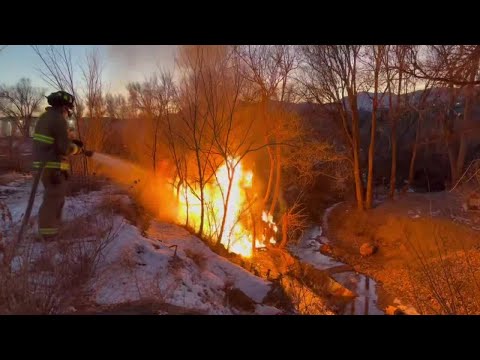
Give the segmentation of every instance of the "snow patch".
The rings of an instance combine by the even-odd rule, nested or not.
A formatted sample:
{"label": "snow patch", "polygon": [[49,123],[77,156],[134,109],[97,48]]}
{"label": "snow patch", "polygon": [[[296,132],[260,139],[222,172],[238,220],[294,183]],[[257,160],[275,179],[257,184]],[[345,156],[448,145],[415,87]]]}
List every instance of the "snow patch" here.
{"label": "snow patch", "polygon": [[[96,274],[87,285],[92,300],[99,305],[113,305],[148,299],[154,299],[158,301],[211,314],[237,314],[239,310],[230,308],[225,302],[225,291],[227,284],[237,288],[258,304],[255,314],[280,313],[278,309],[260,305],[271,288],[271,282],[255,276],[239,266],[216,254],[202,241],[177,225],[153,221],[144,237],[139,230],[120,216],[114,214],[106,225],[118,230],[117,235],[102,252]],[[127,196],[120,194],[116,187],[110,186],[97,191],[66,198],[63,216],[64,223],[82,216],[91,214],[108,199],[132,204]],[[25,210],[31,188],[31,179],[25,178],[12,185],[14,193],[5,200],[12,214],[13,222],[19,222]],[[43,193],[43,188],[40,183],[31,215],[36,217]],[[43,244],[31,244],[29,259],[34,259],[41,255]],[[18,271],[22,265],[22,259],[19,257],[12,260],[12,270]],[[62,254],[57,254],[54,259],[57,263],[62,260]]]}

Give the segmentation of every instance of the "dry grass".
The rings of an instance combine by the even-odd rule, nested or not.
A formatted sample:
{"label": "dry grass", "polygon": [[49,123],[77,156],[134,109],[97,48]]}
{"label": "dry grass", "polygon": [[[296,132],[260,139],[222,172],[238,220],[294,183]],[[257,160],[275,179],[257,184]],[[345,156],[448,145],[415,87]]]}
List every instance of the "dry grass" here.
{"label": "dry grass", "polygon": [[321,315],[332,314],[328,310],[323,297],[315,293],[305,282],[302,278],[286,276],[281,278],[281,284],[290,301],[295,309],[296,313],[304,315]]}
{"label": "dry grass", "polygon": [[[477,285],[477,270],[480,265],[480,240],[479,233],[467,224],[463,224],[451,217],[452,213],[458,214],[461,210],[460,202],[453,194],[438,193],[434,194],[409,194],[392,202],[387,202],[368,212],[360,213],[347,206],[340,206],[332,211],[329,223],[329,238],[333,240],[334,252],[340,259],[380,282],[389,296],[397,297],[407,304],[414,306],[418,312],[426,314],[480,314],[480,292]],[[379,252],[369,258],[362,258],[359,253],[359,248],[363,242],[372,242],[379,247]]]}
{"label": "dry grass", "polygon": [[[437,253],[433,255],[427,253],[419,246],[411,245],[412,251],[415,255],[415,263],[408,267],[408,271],[410,283],[410,290],[409,294],[418,311],[425,314],[459,314],[463,315],[474,314],[480,314],[480,284],[479,280],[480,270],[480,251],[473,249],[451,250],[452,239],[449,239],[437,229],[434,233]],[[462,240],[454,239],[453,241],[458,242],[457,248],[462,246]],[[412,235],[406,234],[408,240]]]}
{"label": "dry grass", "polygon": [[[97,268],[106,248],[115,238],[120,228],[115,224],[112,215],[99,210],[93,214],[79,217],[72,221],[61,233],[61,240],[50,243],[35,242],[32,236],[26,236],[21,244],[15,244],[11,236],[5,239],[3,243],[2,262],[0,266],[0,314],[55,314],[67,312],[69,308],[84,296],[84,285],[91,279]],[[15,234],[16,227],[8,223],[9,234]],[[33,229],[29,228],[26,233],[33,233]]]}

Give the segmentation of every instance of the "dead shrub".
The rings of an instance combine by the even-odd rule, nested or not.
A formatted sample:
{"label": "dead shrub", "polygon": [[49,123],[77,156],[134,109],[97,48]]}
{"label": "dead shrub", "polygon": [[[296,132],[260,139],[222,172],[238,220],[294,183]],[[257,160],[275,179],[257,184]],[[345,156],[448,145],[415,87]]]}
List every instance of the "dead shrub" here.
{"label": "dead shrub", "polygon": [[304,315],[324,315],[329,313],[323,299],[313,291],[300,279],[289,276],[285,276],[281,278],[281,284],[292,305],[296,313]]}
{"label": "dead shrub", "polygon": [[415,263],[408,267],[409,280],[408,295],[420,314],[480,314],[480,284],[478,280],[480,264],[480,252],[476,249],[470,249],[462,248],[463,241],[454,239],[461,244],[456,249],[450,250],[448,243],[452,241],[435,228],[434,232],[436,253],[424,249],[419,245],[415,245],[411,238],[411,234],[405,231],[410,250],[414,253]]}
{"label": "dead shrub", "polygon": [[[11,235],[4,244],[3,262],[0,266],[0,314],[54,314],[63,313],[83,295],[83,287],[91,278],[96,271],[105,249],[116,237],[121,225],[115,224],[113,217],[101,212],[74,219],[70,228],[72,232],[62,231],[61,240],[50,243],[36,242],[30,234],[34,232],[32,228],[27,229],[27,235],[20,244],[15,244]],[[13,225],[10,229],[10,235],[15,234]]]}

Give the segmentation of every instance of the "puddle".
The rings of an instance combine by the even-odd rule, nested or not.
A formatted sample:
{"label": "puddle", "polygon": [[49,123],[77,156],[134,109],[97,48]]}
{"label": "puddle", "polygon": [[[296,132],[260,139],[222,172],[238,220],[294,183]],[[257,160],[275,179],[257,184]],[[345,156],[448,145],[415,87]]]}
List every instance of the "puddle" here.
{"label": "puddle", "polygon": [[[385,312],[378,308],[377,284],[374,280],[365,275],[352,271],[348,265],[333,259],[327,255],[320,253],[319,249],[322,243],[328,244],[328,239],[322,235],[323,233],[322,227],[317,225],[312,227],[306,231],[296,246],[290,248],[291,252],[304,262],[308,263],[320,270],[333,270],[330,276],[336,281],[348,289],[354,292],[356,296],[342,307],[340,314],[349,315],[383,315]],[[327,217],[330,211],[338,204],[326,210]],[[326,216],[324,216],[324,222],[326,222]]]}
{"label": "puddle", "polygon": [[340,313],[344,315],[383,315],[384,311],[380,310],[377,304],[378,298],[376,288],[376,282],[367,276],[351,271],[347,271],[331,275],[334,279],[347,288],[358,295],[344,307]]}

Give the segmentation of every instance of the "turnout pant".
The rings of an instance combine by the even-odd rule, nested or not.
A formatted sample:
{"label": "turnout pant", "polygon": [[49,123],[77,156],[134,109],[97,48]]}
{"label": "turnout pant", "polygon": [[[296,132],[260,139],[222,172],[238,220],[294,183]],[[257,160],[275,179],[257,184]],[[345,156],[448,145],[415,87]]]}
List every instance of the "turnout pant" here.
{"label": "turnout pant", "polygon": [[40,235],[45,238],[57,236],[61,222],[62,214],[67,188],[67,178],[65,172],[58,169],[45,169],[41,180],[44,187],[44,192],[43,201],[40,207],[39,212],[38,230]]}

